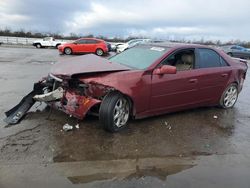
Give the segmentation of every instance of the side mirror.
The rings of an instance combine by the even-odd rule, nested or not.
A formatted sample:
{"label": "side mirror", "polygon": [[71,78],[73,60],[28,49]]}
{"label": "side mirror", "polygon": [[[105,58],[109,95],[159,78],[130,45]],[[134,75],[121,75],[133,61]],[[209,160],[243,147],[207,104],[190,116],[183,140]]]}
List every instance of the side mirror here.
{"label": "side mirror", "polygon": [[171,74],[176,74],[177,70],[176,71],[176,67],[168,65],[164,65],[159,68],[156,68],[153,72],[154,75],[158,75]]}

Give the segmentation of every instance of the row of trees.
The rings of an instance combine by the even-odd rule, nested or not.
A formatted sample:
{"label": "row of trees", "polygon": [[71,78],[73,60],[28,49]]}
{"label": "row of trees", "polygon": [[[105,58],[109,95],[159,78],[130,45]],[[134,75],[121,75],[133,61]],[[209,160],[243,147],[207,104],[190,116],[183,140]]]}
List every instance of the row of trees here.
{"label": "row of trees", "polygon": [[[98,35],[100,36],[95,36],[91,34],[87,35],[80,35],[73,33],[71,33],[67,36],[64,35],[59,33],[55,33],[45,32],[47,33],[26,31],[23,29],[18,30],[20,31],[12,31],[11,29],[7,28],[3,29],[0,29],[0,36],[9,36],[18,37],[37,38],[41,38],[49,36],[52,36],[57,39],[62,39],[75,40],[82,37],[96,37],[107,41],[114,42],[126,42],[132,39],[139,38],[143,38],[141,37],[143,36],[137,37],[128,37],[124,39],[125,38],[114,37],[116,38],[108,38],[104,36]],[[243,41],[237,40],[233,40],[223,43],[219,40],[215,41],[210,41],[202,39],[198,40],[194,40],[192,41],[183,39],[181,40],[175,40],[170,42],[192,43],[210,45],[230,45],[235,44],[243,46],[247,48],[250,48],[250,42]],[[149,37],[142,37],[144,38],[148,38]]]}
{"label": "row of trees", "polygon": [[88,37],[90,38],[95,37],[112,42],[121,42],[127,41],[138,37],[129,37],[125,39],[124,39],[117,37],[113,38],[109,38],[99,35],[100,36],[95,36],[91,34],[85,35],[79,35],[74,33],[70,33],[70,34],[66,36],[62,34],[58,33],[44,32],[36,32],[26,31],[23,29],[18,30],[20,31],[12,31],[11,29],[7,28],[3,29],[0,29],[0,36],[7,36],[18,37],[37,38],[42,38],[46,37],[51,36],[57,39],[62,39],[75,40],[79,38]]}

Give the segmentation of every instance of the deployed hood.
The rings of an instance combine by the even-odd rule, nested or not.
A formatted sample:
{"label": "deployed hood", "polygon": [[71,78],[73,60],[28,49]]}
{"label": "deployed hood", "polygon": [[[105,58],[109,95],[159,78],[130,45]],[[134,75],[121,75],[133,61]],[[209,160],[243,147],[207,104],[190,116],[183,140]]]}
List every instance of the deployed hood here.
{"label": "deployed hood", "polygon": [[89,73],[104,72],[121,71],[130,70],[131,68],[125,66],[117,63],[113,63],[111,62],[107,59],[97,56],[93,54],[90,54],[86,55],[78,56],[74,57],[65,59],[59,62],[53,66],[50,72],[50,73],[54,75],[71,77],[71,76],[80,74]]}

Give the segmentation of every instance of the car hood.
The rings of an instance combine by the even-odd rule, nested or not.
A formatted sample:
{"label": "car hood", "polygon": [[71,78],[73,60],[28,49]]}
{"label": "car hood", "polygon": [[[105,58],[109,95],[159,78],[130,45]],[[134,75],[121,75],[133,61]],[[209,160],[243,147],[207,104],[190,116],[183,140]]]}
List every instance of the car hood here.
{"label": "car hood", "polygon": [[87,73],[107,72],[111,72],[120,71],[130,70],[131,68],[125,66],[117,63],[113,63],[111,62],[107,59],[97,56],[93,54],[87,54],[89,55],[85,55],[69,58],[62,60],[54,65],[51,70],[50,73],[56,76],[63,77],[70,77],[80,75]]}

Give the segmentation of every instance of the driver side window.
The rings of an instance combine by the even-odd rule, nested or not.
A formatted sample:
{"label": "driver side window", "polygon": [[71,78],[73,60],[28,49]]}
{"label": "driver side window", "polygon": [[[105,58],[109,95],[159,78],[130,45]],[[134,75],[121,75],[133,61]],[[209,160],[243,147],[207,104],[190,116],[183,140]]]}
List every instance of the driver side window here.
{"label": "driver side window", "polygon": [[161,65],[168,65],[175,66],[178,72],[179,71],[184,71],[193,69],[195,64],[195,56],[194,49],[185,49],[187,50],[182,50],[172,54],[172,55],[169,56],[161,62]]}

